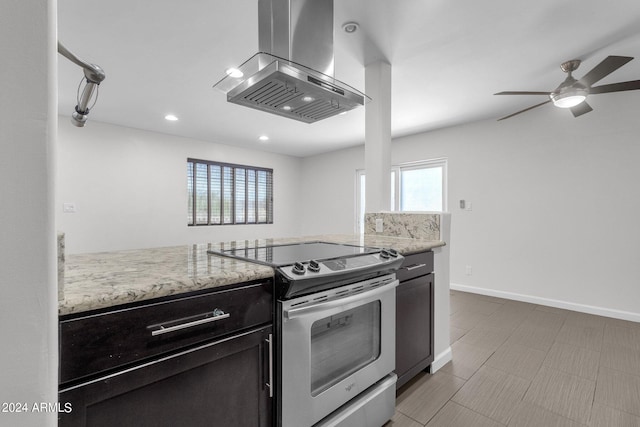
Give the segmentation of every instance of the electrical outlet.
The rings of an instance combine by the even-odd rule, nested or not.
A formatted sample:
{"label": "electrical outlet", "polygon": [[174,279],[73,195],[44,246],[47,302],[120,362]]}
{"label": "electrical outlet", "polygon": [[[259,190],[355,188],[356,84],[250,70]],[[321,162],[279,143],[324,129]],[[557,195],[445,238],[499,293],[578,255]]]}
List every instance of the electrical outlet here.
{"label": "electrical outlet", "polygon": [[466,267],[466,275],[471,276],[472,274],[472,266],[468,265]]}
{"label": "electrical outlet", "polygon": [[383,219],[381,218],[377,218],[375,221],[375,228],[377,233],[383,232],[384,227],[383,226]]}
{"label": "electrical outlet", "polygon": [[75,213],[77,212],[75,203],[70,203],[66,202],[68,203],[63,203],[63,212],[66,213]]}
{"label": "electrical outlet", "polygon": [[472,211],[472,203],[468,201],[466,201],[465,206],[465,210],[470,211]]}

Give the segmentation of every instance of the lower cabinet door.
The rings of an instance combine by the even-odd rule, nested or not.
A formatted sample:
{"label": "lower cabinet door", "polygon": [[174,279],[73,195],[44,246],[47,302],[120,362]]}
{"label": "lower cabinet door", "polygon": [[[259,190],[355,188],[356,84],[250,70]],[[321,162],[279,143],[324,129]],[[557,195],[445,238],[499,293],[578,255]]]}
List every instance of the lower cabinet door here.
{"label": "lower cabinet door", "polygon": [[59,414],[59,427],[89,426],[94,427],[133,426],[137,427],[216,426],[252,427],[272,425],[272,406],[268,388],[270,364],[268,340],[273,329],[269,326],[206,344],[120,371],[96,380],[61,390],[59,396],[61,407],[65,409],[65,403],[70,403],[70,411]]}
{"label": "lower cabinet door", "polygon": [[432,273],[424,276],[401,282],[396,289],[396,372],[398,376],[397,388],[400,387],[421,371],[427,368],[433,360],[433,287],[434,277]]}

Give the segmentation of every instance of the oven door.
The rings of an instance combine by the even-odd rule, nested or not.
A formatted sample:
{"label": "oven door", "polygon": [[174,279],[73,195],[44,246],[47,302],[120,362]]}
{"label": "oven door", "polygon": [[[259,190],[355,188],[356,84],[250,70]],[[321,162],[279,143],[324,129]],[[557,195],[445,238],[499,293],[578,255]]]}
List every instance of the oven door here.
{"label": "oven door", "polygon": [[280,404],[281,426],[310,426],[323,419],[393,371],[395,366],[395,289],[398,282],[392,274],[319,293],[280,302],[281,335]]}

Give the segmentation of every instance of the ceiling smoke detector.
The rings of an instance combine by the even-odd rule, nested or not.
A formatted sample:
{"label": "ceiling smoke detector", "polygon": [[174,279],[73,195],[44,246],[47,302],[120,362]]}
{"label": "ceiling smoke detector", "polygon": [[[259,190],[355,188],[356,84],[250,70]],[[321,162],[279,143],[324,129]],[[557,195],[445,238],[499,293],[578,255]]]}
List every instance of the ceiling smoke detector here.
{"label": "ceiling smoke detector", "polygon": [[348,34],[352,34],[358,31],[359,27],[359,24],[355,22],[348,22],[342,25],[342,30]]}

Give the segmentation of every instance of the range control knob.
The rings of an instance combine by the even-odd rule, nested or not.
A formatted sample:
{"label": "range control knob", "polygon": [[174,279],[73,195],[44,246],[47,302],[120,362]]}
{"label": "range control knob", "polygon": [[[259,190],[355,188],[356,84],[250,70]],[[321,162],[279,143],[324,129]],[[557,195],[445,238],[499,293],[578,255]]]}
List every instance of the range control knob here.
{"label": "range control knob", "polygon": [[388,250],[386,249],[382,249],[380,253],[380,258],[385,259],[387,259],[391,256]]}
{"label": "range control knob", "polygon": [[320,264],[315,260],[310,260],[310,261],[308,265],[308,270],[311,272],[319,272],[320,270]]}
{"label": "range control knob", "polygon": [[295,262],[292,268],[292,273],[299,275],[301,275],[305,274],[305,266],[300,262]]}
{"label": "range control knob", "polygon": [[394,258],[398,257],[398,253],[397,250],[393,249],[388,249],[388,252],[391,257]]}

